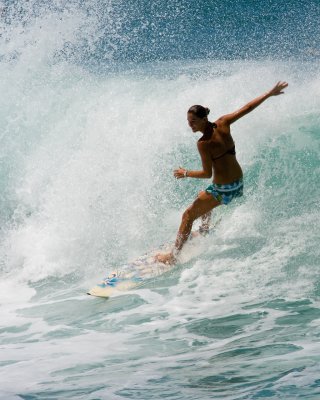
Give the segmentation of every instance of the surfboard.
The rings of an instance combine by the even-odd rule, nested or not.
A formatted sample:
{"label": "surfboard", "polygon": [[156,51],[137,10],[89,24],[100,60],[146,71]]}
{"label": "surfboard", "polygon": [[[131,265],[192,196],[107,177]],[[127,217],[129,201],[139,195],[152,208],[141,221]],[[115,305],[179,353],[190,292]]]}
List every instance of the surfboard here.
{"label": "surfboard", "polygon": [[[119,267],[114,270],[105,278],[99,283],[88,291],[87,294],[93,296],[107,298],[114,296],[143,285],[148,280],[159,276],[174,268],[175,265],[167,264],[156,262],[154,257],[156,253],[169,251],[172,247],[174,243],[170,243],[161,246],[157,251],[150,252],[145,254],[134,261]],[[193,231],[190,239],[197,237],[201,238],[207,234],[201,233],[199,231]],[[215,228],[222,218],[219,218],[217,222],[211,228]]]}
{"label": "surfboard", "polygon": [[124,265],[111,272],[110,274],[99,283],[88,291],[87,294],[92,296],[99,297],[108,298],[140,286],[147,280],[158,277],[173,268],[175,266],[172,265],[156,262],[153,254],[145,254],[134,261]]}

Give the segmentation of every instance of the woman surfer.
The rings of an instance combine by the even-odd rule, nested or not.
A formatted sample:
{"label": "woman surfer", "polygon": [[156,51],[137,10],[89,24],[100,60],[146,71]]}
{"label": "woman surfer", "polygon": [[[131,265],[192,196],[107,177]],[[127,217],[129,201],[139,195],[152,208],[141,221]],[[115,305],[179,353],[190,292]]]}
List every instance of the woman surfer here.
{"label": "woman surfer", "polygon": [[178,232],[173,250],[169,253],[156,255],[156,260],[163,263],[174,264],[177,256],[190,234],[193,223],[197,218],[202,217],[205,221],[210,214],[211,210],[222,204],[228,205],[233,198],[241,196],[243,192],[243,177],[242,170],[236,158],[235,145],[230,130],[230,125],[239,119],[252,111],[270,97],[279,95],[284,93],[283,91],[289,84],[285,82],[278,82],[271,90],[251,101],[235,112],[222,116],[213,123],[208,121],[209,109],[199,105],[192,106],[188,111],[187,116],[188,123],[193,132],[201,132],[202,136],[197,143],[198,150],[202,161],[202,170],[188,170],[181,168],[174,170],[174,175],[177,179],[186,178],[203,178],[205,179],[213,177],[213,183],[207,187],[205,191],[201,191],[196,199],[193,203],[183,214],[181,224]]}

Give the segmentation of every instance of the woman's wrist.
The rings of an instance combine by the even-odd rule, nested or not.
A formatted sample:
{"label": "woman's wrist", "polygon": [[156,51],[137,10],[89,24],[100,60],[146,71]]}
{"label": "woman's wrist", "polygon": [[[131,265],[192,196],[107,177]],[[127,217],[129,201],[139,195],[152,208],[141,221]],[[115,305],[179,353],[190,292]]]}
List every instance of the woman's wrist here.
{"label": "woman's wrist", "polygon": [[188,177],[188,170],[185,170],[184,173],[184,178]]}

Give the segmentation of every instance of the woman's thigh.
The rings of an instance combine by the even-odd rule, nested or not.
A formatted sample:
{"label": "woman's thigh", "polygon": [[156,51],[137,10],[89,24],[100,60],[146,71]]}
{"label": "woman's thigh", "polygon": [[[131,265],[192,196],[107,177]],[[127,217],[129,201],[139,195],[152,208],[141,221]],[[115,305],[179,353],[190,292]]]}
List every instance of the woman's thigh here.
{"label": "woman's thigh", "polygon": [[191,206],[187,209],[187,213],[193,218],[191,219],[196,219],[212,210],[214,208],[220,205],[221,203],[217,200],[210,194],[204,191],[201,191],[196,199]]}

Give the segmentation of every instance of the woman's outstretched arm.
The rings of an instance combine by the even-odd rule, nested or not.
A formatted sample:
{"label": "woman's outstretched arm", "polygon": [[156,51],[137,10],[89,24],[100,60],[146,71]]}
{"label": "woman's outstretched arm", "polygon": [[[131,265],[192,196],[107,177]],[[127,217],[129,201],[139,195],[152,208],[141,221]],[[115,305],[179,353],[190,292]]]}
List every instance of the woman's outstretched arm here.
{"label": "woman's outstretched arm", "polygon": [[223,116],[219,118],[218,122],[225,124],[230,125],[239,119],[252,111],[257,107],[262,104],[265,100],[272,96],[276,96],[284,93],[283,91],[288,85],[288,83],[279,81],[271,90],[260,96],[251,101],[244,106],[238,110],[232,113]]}

